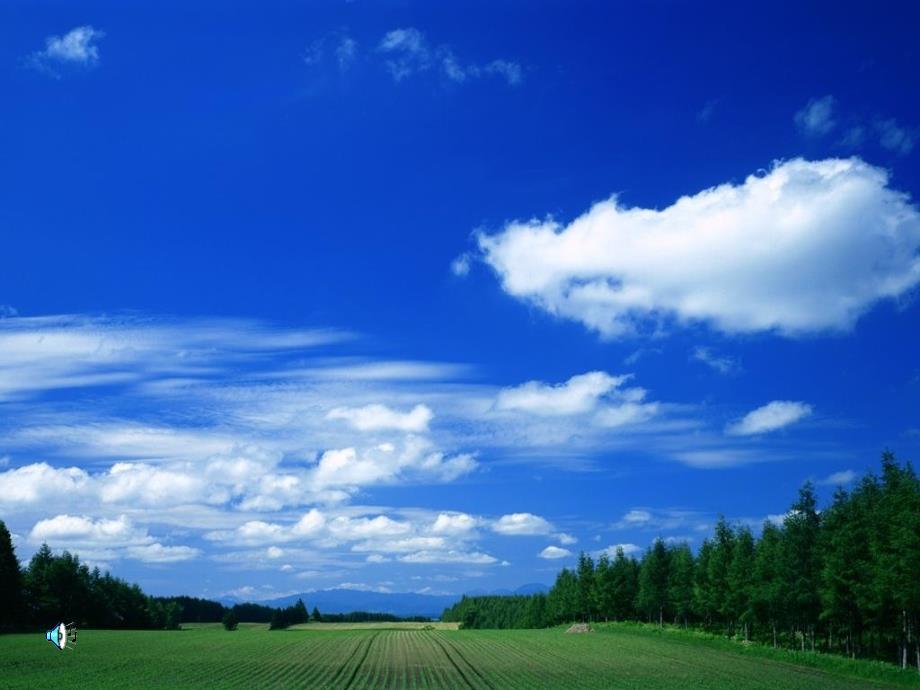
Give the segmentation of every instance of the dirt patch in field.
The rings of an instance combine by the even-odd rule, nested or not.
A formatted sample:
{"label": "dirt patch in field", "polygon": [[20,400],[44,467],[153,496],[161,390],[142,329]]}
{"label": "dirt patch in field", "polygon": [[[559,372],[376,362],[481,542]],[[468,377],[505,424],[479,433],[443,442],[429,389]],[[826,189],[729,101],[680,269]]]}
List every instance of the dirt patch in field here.
{"label": "dirt patch in field", "polygon": [[584,623],[579,623],[573,625],[565,631],[568,633],[587,633],[592,632],[592,628],[588,624]]}

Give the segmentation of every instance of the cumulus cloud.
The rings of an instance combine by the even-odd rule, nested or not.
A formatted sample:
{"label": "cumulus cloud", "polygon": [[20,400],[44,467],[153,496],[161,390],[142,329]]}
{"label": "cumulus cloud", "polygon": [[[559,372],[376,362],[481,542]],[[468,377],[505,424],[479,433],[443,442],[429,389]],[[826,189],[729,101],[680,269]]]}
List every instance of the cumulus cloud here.
{"label": "cumulus cloud", "polygon": [[804,134],[812,136],[823,136],[831,132],[837,124],[834,118],[835,100],[830,94],[820,98],[810,100],[803,108],[796,113],[794,119],[797,126]]}
{"label": "cumulus cloud", "polygon": [[552,525],[548,521],[541,517],[530,513],[515,513],[504,515],[492,524],[493,531],[505,535],[539,535],[551,533],[553,529]]}
{"label": "cumulus cloud", "polygon": [[555,535],[556,537],[562,545],[572,545],[578,542],[577,538],[569,534],[565,533],[559,533]]}
{"label": "cumulus cloud", "polygon": [[431,532],[435,534],[444,535],[455,535],[468,534],[477,527],[478,523],[477,519],[465,513],[440,513],[431,527]]}
{"label": "cumulus cloud", "polygon": [[115,519],[95,519],[88,517],[63,514],[38,521],[29,533],[29,540],[34,543],[46,543],[53,547],[65,548],[78,553],[89,559],[129,558],[146,562],[168,563],[191,559],[198,555],[199,550],[185,546],[167,546],[157,541],[142,528],[134,526],[128,518],[122,515]]}
{"label": "cumulus cloud", "polygon": [[750,412],[736,422],[727,427],[726,432],[731,435],[747,436],[770,432],[786,427],[803,419],[812,413],[812,407],[806,403],[793,401],[773,401]]}
{"label": "cumulus cloud", "polygon": [[607,339],[630,334],[649,322],[702,322],[728,334],[773,331],[790,336],[820,331],[848,329],[879,300],[901,296],[920,282],[920,214],[907,195],[890,188],[888,173],[857,158],[810,161],[799,159],[778,163],[767,173],[749,176],[741,185],[725,184],[680,199],[662,210],[623,207],[616,198],[595,204],[589,211],[566,226],[552,220],[509,223],[498,235],[477,235],[482,258],[497,272],[505,292],[560,317],[577,320]]}
{"label": "cumulus cloud", "polygon": [[430,442],[420,438],[410,437],[398,448],[392,444],[386,443],[359,451],[355,447],[325,451],[310,474],[307,481],[314,490],[321,490],[333,487],[359,487],[367,485],[392,483],[398,479],[409,480],[422,478],[437,481],[450,481],[475,469],[478,464],[470,454],[448,456],[433,448]]}
{"label": "cumulus cloud", "polygon": [[410,411],[403,413],[380,404],[372,404],[363,407],[355,408],[340,407],[332,409],[327,415],[327,419],[346,421],[353,429],[364,431],[395,430],[409,432],[421,432],[427,430],[429,423],[434,415],[430,408],[422,404],[417,405]]}
{"label": "cumulus cloud", "polygon": [[538,555],[542,559],[552,560],[564,558],[572,556],[572,552],[564,548],[552,545],[550,545],[543,549]]}
{"label": "cumulus cloud", "polygon": [[561,417],[596,412],[592,421],[596,426],[610,429],[645,422],[657,414],[659,407],[657,403],[644,401],[647,392],[639,387],[622,388],[622,384],[630,379],[631,375],[613,376],[599,370],[571,377],[566,383],[552,385],[537,381],[531,381],[521,385],[501,390],[496,397],[495,409],[502,411],[513,411],[544,417]]}
{"label": "cumulus cloud", "polygon": [[0,506],[7,510],[28,506],[35,506],[42,502],[85,494],[91,486],[90,476],[83,470],[75,467],[67,468],[54,468],[46,463],[35,463],[0,473]]}
{"label": "cumulus cloud", "polygon": [[601,397],[612,391],[629,378],[624,376],[615,377],[599,370],[571,377],[563,384],[551,385],[536,381],[531,381],[516,387],[503,389],[497,396],[496,407],[501,410],[513,410],[548,416],[577,414],[593,410]]}
{"label": "cumulus cloud", "polygon": [[74,28],[62,36],[53,35],[47,38],[44,50],[33,53],[28,60],[29,64],[36,69],[59,78],[62,68],[70,66],[87,67],[95,66],[99,61],[98,41],[104,37],[105,33],[88,25]]}

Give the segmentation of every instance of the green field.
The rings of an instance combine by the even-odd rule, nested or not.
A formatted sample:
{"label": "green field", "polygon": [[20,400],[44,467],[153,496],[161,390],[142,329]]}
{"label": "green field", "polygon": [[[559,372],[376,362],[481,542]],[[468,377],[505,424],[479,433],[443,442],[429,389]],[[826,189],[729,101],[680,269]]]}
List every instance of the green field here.
{"label": "green field", "polygon": [[0,688],[188,688],[490,688],[502,690],[517,688],[718,688],[774,690],[800,688],[920,687],[917,675],[876,664],[812,657],[799,664],[794,656],[678,633],[659,634],[631,626],[605,626],[595,633],[572,635],[557,629],[526,631],[411,630],[383,626],[360,629],[326,628],[269,632],[264,625],[245,625],[230,633],[215,625],[190,627],[180,631],[82,631],[76,651],[57,651],[39,635],[0,635]]}

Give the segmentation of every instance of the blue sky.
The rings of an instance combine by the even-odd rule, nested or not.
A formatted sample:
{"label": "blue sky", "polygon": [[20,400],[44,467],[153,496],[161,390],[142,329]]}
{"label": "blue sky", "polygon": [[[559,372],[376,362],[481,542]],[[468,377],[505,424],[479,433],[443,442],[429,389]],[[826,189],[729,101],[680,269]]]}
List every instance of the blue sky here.
{"label": "blue sky", "polygon": [[920,281],[920,108],[914,7],[819,4],[788,11],[683,4],[530,3],[357,3],[324,4],[17,2],[0,7],[0,76],[6,105],[0,113],[0,515],[11,527],[21,559],[46,541],[138,582],[150,592],[261,598],[335,585],[394,591],[460,592],[548,581],[581,550],[643,549],[657,536],[700,544],[719,514],[754,527],[785,512],[801,482],[813,479],[824,499],[874,466],[884,447],[914,459],[920,443],[917,285]]}

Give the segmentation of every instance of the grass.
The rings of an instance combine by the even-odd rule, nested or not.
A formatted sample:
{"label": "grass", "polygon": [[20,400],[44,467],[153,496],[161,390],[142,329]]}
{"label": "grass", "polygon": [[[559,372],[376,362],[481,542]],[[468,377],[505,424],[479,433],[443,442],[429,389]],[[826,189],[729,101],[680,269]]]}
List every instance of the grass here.
{"label": "grass", "polygon": [[815,656],[807,660],[788,654],[675,632],[664,632],[626,625],[605,625],[592,634],[567,635],[560,629],[525,631],[484,631],[396,629],[364,624],[359,628],[330,624],[297,630],[269,631],[265,625],[242,625],[236,632],[226,632],[218,625],[195,625],[181,631],[82,631],[76,651],[59,652],[38,634],[0,636],[0,688],[32,688],[54,686],[105,688],[288,688],[491,688],[495,689],[536,688],[568,689],[595,688],[762,688],[766,690],[886,687],[920,687],[918,675],[885,666],[885,675],[873,664]]}
{"label": "grass", "polygon": [[447,630],[455,630],[459,629],[459,623],[443,622],[401,622],[348,623],[344,622],[318,623],[310,623],[291,626],[290,630],[307,630],[318,631],[341,630],[424,630],[428,629]]}

